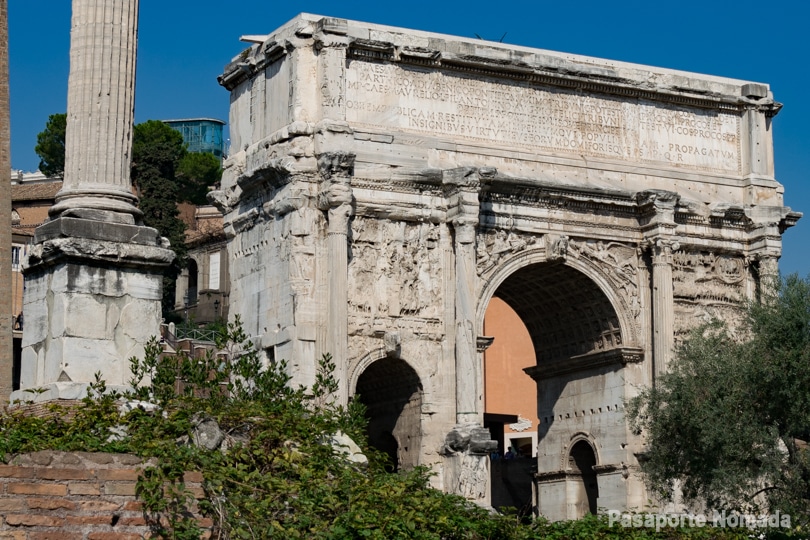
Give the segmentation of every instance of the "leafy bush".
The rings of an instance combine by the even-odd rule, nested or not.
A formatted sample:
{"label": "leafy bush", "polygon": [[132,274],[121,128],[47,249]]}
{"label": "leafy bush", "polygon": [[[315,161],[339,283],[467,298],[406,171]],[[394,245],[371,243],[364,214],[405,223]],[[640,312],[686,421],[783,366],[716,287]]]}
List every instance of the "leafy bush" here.
{"label": "leafy bush", "polygon": [[[367,447],[364,411],[358,401],[342,408],[330,398],[337,388],[332,372],[334,365],[328,355],[321,359],[315,385],[310,389],[291,387],[283,362],[264,367],[236,318],[218,344],[221,354],[192,359],[186,355],[163,356],[156,340],[148,345],[143,359],[131,359],[133,390],[122,396],[107,391],[102,380],[97,379],[81,406],[69,411],[52,404],[49,416],[36,418],[14,409],[0,416],[0,453],[6,461],[12,454],[41,450],[127,452],[157,459],[157,465],[145,469],[138,483],[138,492],[155,533],[168,539],[198,539],[201,533],[193,512],[213,518],[215,538],[249,539],[262,538],[342,540],[360,538],[385,540],[402,538],[445,540],[602,538],[606,539],[745,538],[743,531],[709,529],[679,530],[624,529],[602,517],[592,516],[578,521],[553,523],[540,519],[527,523],[517,516],[493,514],[459,497],[442,493],[428,487],[429,472],[425,467],[402,473],[386,473],[386,456]],[[352,436],[369,458],[369,465],[359,465],[338,454],[327,441],[338,430]],[[226,435],[222,449],[209,450],[193,443],[196,426],[212,419]],[[187,470],[203,473],[205,497],[198,503],[186,489],[182,477]]]}

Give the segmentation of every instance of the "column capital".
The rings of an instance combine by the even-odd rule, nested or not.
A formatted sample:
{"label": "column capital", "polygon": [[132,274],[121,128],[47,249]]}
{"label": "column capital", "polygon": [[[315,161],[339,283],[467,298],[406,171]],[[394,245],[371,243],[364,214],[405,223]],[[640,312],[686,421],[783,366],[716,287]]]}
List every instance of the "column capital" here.
{"label": "column capital", "polygon": [[672,253],[680,249],[680,243],[670,238],[659,238],[653,240],[650,245],[652,256],[652,261],[653,265],[663,265],[661,264],[671,265],[673,262]]}
{"label": "column capital", "polygon": [[475,242],[476,230],[478,223],[477,215],[474,220],[471,216],[461,216],[451,220],[455,233],[455,239],[458,244],[471,244]]}
{"label": "column capital", "polygon": [[354,168],[355,155],[347,152],[329,152],[318,155],[318,170],[322,179],[317,199],[318,208],[328,212],[328,234],[348,234],[348,222],[353,213],[353,196],[350,181]]}

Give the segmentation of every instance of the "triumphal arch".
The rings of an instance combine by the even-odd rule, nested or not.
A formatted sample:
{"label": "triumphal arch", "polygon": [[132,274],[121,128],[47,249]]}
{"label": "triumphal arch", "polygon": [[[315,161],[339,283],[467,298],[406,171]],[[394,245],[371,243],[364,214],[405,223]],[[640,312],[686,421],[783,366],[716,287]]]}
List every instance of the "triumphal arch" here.
{"label": "triumphal arch", "polygon": [[321,354],[330,353],[336,362],[340,401],[358,393],[369,409],[371,443],[390,453],[396,466],[430,465],[437,487],[488,503],[490,458],[498,443],[484,421],[486,411],[485,351],[494,340],[484,330],[485,315],[493,297],[506,303],[526,327],[533,351],[524,374],[536,382],[536,470],[531,473],[534,504],[541,513],[558,520],[598,508],[642,508],[649,501],[638,472],[645,441],[630,431],[623,415],[625,401],[667,369],[675,342],[692,327],[712,317],[734,318],[736,301],[756,294],[762,278],[775,273],[783,231],[801,216],[783,205],[783,188],[774,180],[771,126],[779,107],[767,85],[302,14],[269,35],[243,37],[253,44],[227,66],[219,81],[231,92],[231,151],[221,189],[211,195],[225,215],[231,273],[231,303],[269,361],[285,359],[296,383],[312,384]]}

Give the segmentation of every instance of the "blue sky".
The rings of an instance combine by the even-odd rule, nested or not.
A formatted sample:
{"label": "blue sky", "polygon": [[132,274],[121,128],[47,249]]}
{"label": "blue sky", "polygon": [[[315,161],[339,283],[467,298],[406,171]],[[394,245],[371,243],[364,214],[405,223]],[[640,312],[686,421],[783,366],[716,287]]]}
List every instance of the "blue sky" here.
{"label": "blue sky", "polygon": [[[810,63],[810,2],[783,0],[760,1],[744,0],[680,0],[676,2],[652,2],[645,0],[546,2],[444,2],[413,0],[406,2],[345,2],[241,0],[233,3],[204,0],[141,0],[136,113],[136,121],[186,117],[212,117],[227,120],[229,96],[215,81],[226,63],[246,46],[238,41],[239,35],[268,33],[300,12],[307,12],[470,37],[479,36],[508,43],[769,83],[776,99],[786,105],[773,122],[777,178],[785,187],[785,202],[795,210],[810,213]],[[65,112],[71,2],[67,0],[9,0],[12,166],[17,169],[36,170],[39,161],[32,148],[50,113]],[[810,214],[785,234],[782,272],[810,274]]]}

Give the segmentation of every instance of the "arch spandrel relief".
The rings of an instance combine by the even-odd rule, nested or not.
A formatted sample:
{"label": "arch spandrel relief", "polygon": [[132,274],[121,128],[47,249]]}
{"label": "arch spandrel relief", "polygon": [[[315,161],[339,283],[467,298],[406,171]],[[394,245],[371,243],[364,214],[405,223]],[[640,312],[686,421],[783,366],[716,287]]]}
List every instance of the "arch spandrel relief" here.
{"label": "arch spandrel relief", "polygon": [[[578,239],[556,234],[539,234],[519,233],[515,231],[490,230],[478,237],[478,264],[481,292],[478,297],[479,305],[479,323],[488,301],[499,286],[513,273],[526,266],[539,263],[554,264],[565,264],[583,273],[593,280],[610,301],[619,318],[624,342],[638,347],[641,333],[640,318],[643,303],[640,291],[640,249],[628,243],[588,239]],[[491,248],[497,248],[493,255],[487,251]]]}

